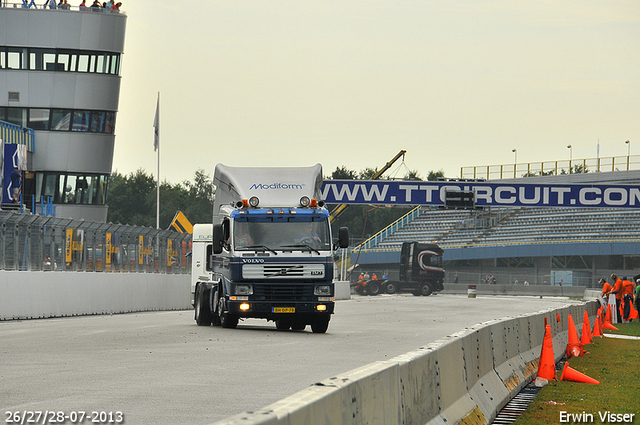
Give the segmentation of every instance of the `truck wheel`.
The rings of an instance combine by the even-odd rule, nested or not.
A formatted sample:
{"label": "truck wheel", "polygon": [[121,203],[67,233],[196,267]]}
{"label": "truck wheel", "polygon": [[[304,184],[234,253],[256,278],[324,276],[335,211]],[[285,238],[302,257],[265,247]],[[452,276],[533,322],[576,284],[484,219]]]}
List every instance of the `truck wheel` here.
{"label": "truck wheel", "polygon": [[387,282],[385,285],[385,290],[387,294],[392,294],[396,293],[397,289],[396,284],[391,282]]}
{"label": "truck wheel", "polygon": [[365,295],[365,293],[363,287],[360,285],[356,285],[355,290],[357,294],[361,295]]}
{"label": "truck wheel", "polygon": [[230,328],[232,329],[237,327],[238,321],[238,317],[229,313],[225,311],[224,299],[221,299],[218,308],[219,317],[220,325],[224,328]]}
{"label": "truck wheel", "polygon": [[412,294],[415,296],[421,296],[421,292],[419,290],[415,290],[411,292],[413,293]]}
{"label": "truck wheel", "polygon": [[290,329],[291,327],[291,323],[285,320],[284,320],[279,319],[275,321],[276,327],[279,330],[285,331]]}
{"label": "truck wheel", "polygon": [[422,282],[420,288],[420,294],[424,296],[430,296],[433,291],[431,284],[428,282]]}
{"label": "truck wheel", "polygon": [[195,320],[198,326],[207,326],[211,325],[211,319],[212,319],[210,310],[205,300],[208,298],[206,295],[204,287],[200,286],[199,285],[195,295],[196,297],[194,304],[195,312]]}
{"label": "truck wheel", "polygon": [[302,331],[306,328],[306,324],[302,322],[294,322],[291,326],[291,330],[296,331]]}
{"label": "truck wheel", "polygon": [[317,319],[313,322],[312,322],[311,326],[313,333],[324,333],[327,331],[330,319],[330,318],[326,317],[328,318],[321,318]]}
{"label": "truck wheel", "polygon": [[381,288],[379,284],[373,282],[369,282],[367,285],[367,291],[370,295],[374,296],[379,294],[381,292]]}
{"label": "truck wheel", "polygon": [[210,292],[209,306],[213,307],[214,310],[211,311],[211,321],[213,326],[220,326],[220,319],[217,313],[219,294],[219,288],[215,287]]}

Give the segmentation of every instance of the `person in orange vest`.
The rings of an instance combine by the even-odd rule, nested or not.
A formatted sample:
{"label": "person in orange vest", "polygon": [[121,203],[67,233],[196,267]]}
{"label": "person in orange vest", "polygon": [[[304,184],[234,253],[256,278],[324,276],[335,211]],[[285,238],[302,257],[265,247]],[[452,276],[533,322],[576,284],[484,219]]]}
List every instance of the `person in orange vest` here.
{"label": "person in orange vest", "polygon": [[606,301],[606,298],[609,294],[613,288],[604,278],[601,278],[599,282],[602,285],[603,289],[601,295]]}
{"label": "person in orange vest", "polygon": [[358,280],[360,282],[362,282],[364,280],[364,276],[363,273],[360,273]]}
{"label": "person in orange vest", "polygon": [[633,321],[629,317],[631,313],[631,304],[633,301],[634,286],[633,282],[629,281],[625,276],[623,279],[622,285],[623,285],[621,293],[622,293],[622,299],[623,309],[622,313],[623,321],[625,322],[629,321],[629,322]]}
{"label": "person in orange vest", "polygon": [[602,288],[601,296],[602,300],[601,302],[605,303],[602,305],[606,310],[606,306],[609,294],[613,288],[604,278],[599,279],[599,284],[601,284],[603,289]]}
{"label": "person in orange vest", "polygon": [[635,297],[636,310],[640,315],[640,278],[636,280]]}
{"label": "person in orange vest", "polygon": [[614,282],[613,288],[610,292],[611,294],[615,294],[616,300],[616,308],[618,313],[617,313],[619,316],[621,302],[622,300],[622,288],[623,290],[622,280],[619,278],[614,274],[612,274],[611,277],[612,282]]}
{"label": "person in orange vest", "polygon": [[377,276],[375,272],[373,272],[372,276],[372,280],[377,280]]}

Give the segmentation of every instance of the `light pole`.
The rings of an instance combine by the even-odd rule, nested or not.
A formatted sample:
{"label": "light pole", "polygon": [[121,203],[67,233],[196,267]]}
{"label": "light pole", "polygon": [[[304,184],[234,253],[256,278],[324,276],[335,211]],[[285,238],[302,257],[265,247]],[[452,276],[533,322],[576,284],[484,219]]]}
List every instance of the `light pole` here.
{"label": "light pole", "polygon": [[517,159],[517,149],[513,148],[512,151],[514,154],[514,178],[516,178]]}
{"label": "light pole", "polygon": [[630,141],[628,140],[626,140],[625,143],[628,147],[627,162],[627,171],[629,171],[630,167]]}
{"label": "light pole", "polygon": [[570,175],[572,172],[572,145],[568,145],[567,147],[570,151],[569,171]]}

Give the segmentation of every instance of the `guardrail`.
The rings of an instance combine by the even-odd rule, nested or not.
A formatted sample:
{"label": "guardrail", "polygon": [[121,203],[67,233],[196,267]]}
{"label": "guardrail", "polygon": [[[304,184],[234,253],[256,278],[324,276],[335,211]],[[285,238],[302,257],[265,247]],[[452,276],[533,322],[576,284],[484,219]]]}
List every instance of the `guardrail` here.
{"label": "guardrail", "polygon": [[219,425],[295,424],[302,423],[309,425],[364,423],[393,425],[410,424],[439,424],[450,423],[483,424],[491,423],[501,408],[516,394],[533,379],[537,371],[545,329],[545,320],[550,324],[556,362],[564,355],[568,337],[568,314],[575,318],[583,317],[585,309],[593,321],[597,307],[596,301],[583,305],[573,305],[529,315],[483,323],[387,361],[376,362],[323,381],[293,395],[256,411],[242,413],[215,423]]}
{"label": "guardrail", "polygon": [[400,218],[383,229],[360,244],[357,245],[351,250],[356,251],[362,247],[363,250],[369,249],[382,241],[412,221],[421,214],[421,207],[417,206]]}
{"label": "guardrail", "polygon": [[[53,8],[48,1],[43,1],[40,4],[35,2],[35,0],[24,0],[21,2],[12,2],[0,0],[0,8],[4,7],[9,8],[36,9],[66,11],[74,11],[100,13],[106,13],[127,14],[121,10],[110,9],[102,7],[90,7],[93,1],[87,0],[88,6],[83,7],[79,6],[73,6],[69,4],[57,5],[58,1]],[[116,1],[117,4],[120,1]]]}

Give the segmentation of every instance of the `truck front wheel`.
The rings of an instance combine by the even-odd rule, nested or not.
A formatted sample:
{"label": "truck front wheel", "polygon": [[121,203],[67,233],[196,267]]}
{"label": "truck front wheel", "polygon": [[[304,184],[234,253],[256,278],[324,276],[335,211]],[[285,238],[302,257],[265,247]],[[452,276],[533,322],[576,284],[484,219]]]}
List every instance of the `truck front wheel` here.
{"label": "truck front wheel", "polygon": [[238,317],[225,311],[224,299],[221,298],[219,302],[218,308],[218,312],[219,320],[221,327],[226,328],[230,328],[232,329],[237,327],[238,321]]}
{"label": "truck front wheel", "polygon": [[324,333],[327,331],[330,319],[331,318],[328,317],[324,318],[319,318],[313,321],[311,325],[311,326],[313,333]]}
{"label": "truck front wheel", "polygon": [[212,317],[210,309],[205,300],[208,299],[204,286],[198,286],[195,296],[196,298],[194,303],[195,315],[195,320],[198,326],[210,326],[212,321]]}
{"label": "truck front wheel", "polygon": [[422,282],[420,286],[420,294],[423,296],[430,296],[433,291],[433,289],[430,283],[425,281],[426,282]]}

